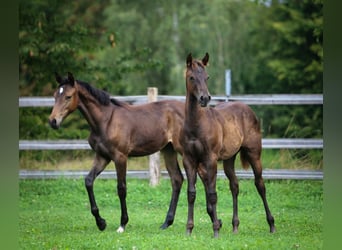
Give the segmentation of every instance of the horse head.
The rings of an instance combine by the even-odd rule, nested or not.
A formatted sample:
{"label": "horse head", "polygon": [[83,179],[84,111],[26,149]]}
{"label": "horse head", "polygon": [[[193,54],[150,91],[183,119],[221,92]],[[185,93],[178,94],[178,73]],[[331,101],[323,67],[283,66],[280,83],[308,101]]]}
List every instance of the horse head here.
{"label": "horse head", "polygon": [[66,78],[62,78],[58,73],[55,73],[55,77],[57,82],[60,84],[54,93],[55,103],[53,107],[52,111],[49,117],[49,123],[52,128],[58,129],[62,121],[72,112],[77,109],[78,105],[79,98],[77,92],[77,84],[72,74],[73,73],[68,72],[68,76]]}
{"label": "horse head", "polygon": [[211,97],[207,85],[208,75],[205,68],[209,60],[209,55],[210,54],[206,53],[202,60],[193,59],[191,53],[187,56],[186,63],[187,67],[186,72],[186,85],[187,93],[190,97],[194,97],[202,107],[206,107],[210,101]]}

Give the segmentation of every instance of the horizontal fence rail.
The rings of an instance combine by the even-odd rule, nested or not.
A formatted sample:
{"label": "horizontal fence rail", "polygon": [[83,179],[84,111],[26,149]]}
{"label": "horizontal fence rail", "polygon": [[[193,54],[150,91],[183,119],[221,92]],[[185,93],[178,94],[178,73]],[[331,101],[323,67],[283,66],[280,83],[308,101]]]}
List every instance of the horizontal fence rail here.
{"label": "horizontal fence rail", "polygon": [[[323,180],[323,171],[313,170],[272,170],[264,169],[263,172],[263,178],[265,179],[280,180],[284,179],[301,180]],[[36,170],[20,170],[19,175],[19,179],[45,179],[68,178],[84,178],[88,173],[88,171],[58,171],[50,170],[52,171],[44,170],[46,171]],[[127,178],[150,179],[150,174],[148,170],[142,170],[136,171],[131,170],[127,171]],[[239,179],[254,179],[253,171],[249,170],[236,170],[236,174]],[[111,170],[104,170],[97,178],[104,179],[116,179],[117,175],[115,171]],[[161,178],[169,179],[168,171],[161,171]],[[227,178],[222,170],[218,170],[217,177],[220,178]],[[186,178],[186,174],[182,171],[184,178]]]}
{"label": "horizontal fence rail", "polygon": [[[249,95],[223,96],[213,96],[210,103],[213,106],[220,102],[233,101],[240,101],[250,105],[323,105],[323,94],[278,94],[270,95],[262,94],[260,95]],[[54,104],[54,98],[50,97],[19,97],[19,107],[52,107]],[[133,104],[139,104],[148,102],[148,96],[138,95],[136,96],[111,96],[113,98]],[[158,95],[158,100],[174,100],[185,101],[185,96],[180,96]]]}
{"label": "horizontal fence rail", "polygon": [[[244,95],[222,96],[213,96],[209,105],[214,106],[221,102],[234,101],[240,101],[250,105],[323,105],[323,94],[277,94],[273,95]],[[19,150],[90,150],[91,148],[87,140],[19,140]],[[266,138],[262,140],[262,148],[267,149],[323,149],[323,139],[300,139],[280,138],[274,139]],[[323,180],[323,171],[297,170],[263,170],[263,179],[290,179],[301,180],[305,179],[318,180]],[[89,172],[85,171],[59,171],[19,170],[19,179],[34,179],[57,178],[61,177],[70,178],[77,178],[86,176]],[[54,98],[50,97],[19,97],[19,107],[53,107],[54,103]],[[110,96],[113,98],[133,104],[137,104],[148,103],[148,95],[137,96]],[[150,171],[133,171],[129,170],[126,177],[150,179]],[[254,178],[252,170],[237,170],[236,175],[242,179],[250,179]],[[107,170],[102,172],[99,178],[110,179],[116,179],[116,171]],[[158,95],[158,100],[172,100],[185,101],[185,96],[174,96]],[[162,178],[169,178],[167,171],[159,171]],[[225,178],[224,171],[218,170],[218,178]],[[183,176],[186,176],[183,171]]]}
{"label": "horizontal fence rail", "polygon": [[[48,140],[44,141],[36,140],[19,140],[19,150],[90,150],[91,148],[87,140]],[[284,138],[286,139],[262,139],[262,147],[266,149],[277,149],[282,148],[293,149],[304,148],[308,149],[310,148],[323,149],[323,139],[290,139]]]}

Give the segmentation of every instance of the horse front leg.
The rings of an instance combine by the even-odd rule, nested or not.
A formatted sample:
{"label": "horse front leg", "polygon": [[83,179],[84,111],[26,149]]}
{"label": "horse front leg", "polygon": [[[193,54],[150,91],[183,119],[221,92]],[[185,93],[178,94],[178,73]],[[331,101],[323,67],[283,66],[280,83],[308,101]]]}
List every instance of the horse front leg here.
{"label": "horse front leg", "polygon": [[217,169],[217,165],[216,161],[205,165],[200,164],[199,167],[200,165],[198,172],[204,185],[206,194],[206,198],[207,212],[210,217],[213,224],[214,237],[217,238],[219,235],[219,231],[222,225],[222,221],[217,218],[217,212],[216,208],[217,202],[216,181]]}
{"label": "horse front leg", "polygon": [[119,197],[121,209],[121,216],[120,225],[118,229],[117,230],[118,233],[122,233],[125,231],[126,223],[127,225],[129,219],[127,210],[126,199],[127,190],[126,183],[127,160],[127,156],[123,154],[120,153],[115,159],[114,161],[117,174],[117,192]]}
{"label": "horse front leg", "polygon": [[109,162],[109,160],[102,157],[97,154],[96,155],[93,163],[93,167],[85,178],[85,186],[88,194],[90,205],[91,212],[92,214],[95,218],[98,229],[102,231],[106,228],[106,221],[100,216],[98,207],[96,203],[93,187],[94,182],[97,176],[102,172]]}
{"label": "horse front leg", "polygon": [[186,172],[188,184],[187,194],[188,204],[188,216],[186,228],[186,233],[190,236],[194,227],[194,205],[196,198],[196,188],[197,174],[196,167],[197,167],[194,162],[189,160],[186,156],[183,156],[183,164]]}
{"label": "horse front leg", "polygon": [[168,211],[164,222],[161,226],[160,229],[165,229],[169,227],[169,226],[173,224],[177,206],[179,198],[179,196],[184,179],[179,166],[177,159],[177,152],[173,149],[172,145],[170,145],[165,148],[162,152],[164,156],[165,165],[171,180],[172,190],[172,194],[170,203]]}

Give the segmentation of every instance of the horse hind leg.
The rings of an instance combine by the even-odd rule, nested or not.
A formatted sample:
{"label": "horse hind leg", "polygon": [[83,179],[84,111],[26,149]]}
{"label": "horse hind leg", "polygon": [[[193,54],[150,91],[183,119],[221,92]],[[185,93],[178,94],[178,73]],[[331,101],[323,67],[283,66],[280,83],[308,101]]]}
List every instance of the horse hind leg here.
{"label": "horse hind leg", "polygon": [[85,186],[88,194],[90,205],[92,215],[95,217],[96,223],[99,230],[103,231],[106,227],[106,221],[100,216],[98,207],[96,203],[93,187],[94,182],[97,176],[102,172],[109,162],[109,160],[103,158],[98,155],[96,155],[94,160],[93,167],[85,178]]}
{"label": "horse hind leg", "polygon": [[127,224],[129,220],[127,209],[126,199],[127,191],[126,179],[127,163],[127,156],[123,154],[118,154],[114,161],[117,174],[117,192],[119,197],[121,209],[121,214],[120,225],[118,229],[117,230],[118,233],[123,233]]}
{"label": "horse hind leg", "polygon": [[261,196],[265,210],[266,215],[266,219],[269,225],[271,233],[275,232],[274,217],[273,217],[269,208],[266,196],[266,189],[262,176],[262,166],[260,156],[262,151],[258,150],[254,151],[252,150],[243,148],[241,152],[241,157],[244,157],[251,165],[255,178],[255,185],[260,196]]}
{"label": "horse hind leg", "polygon": [[160,229],[165,229],[169,227],[169,226],[173,224],[180,193],[181,189],[184,179],[179,166],[177,158],[177,153],[173,148],[172,144],[168,144],[161,152],[163,153],[166,168],[170,177],[172,188],[172,193],[171,200],[170,202],[168,211],[164,222],[161,226]]}
{"label": "horse hind leg", "polygon": [[235,155],[229,159],[223,161],[223,165],[225,174],[229,180],[229,183],[233,201],[233,215],[232,220],[233,232],[236,233],[238,232],[238,227],[240,223],[238,216],[238,203],[239,185],[238,180],[235,173],[235,168],[234,166],[236,155]]}

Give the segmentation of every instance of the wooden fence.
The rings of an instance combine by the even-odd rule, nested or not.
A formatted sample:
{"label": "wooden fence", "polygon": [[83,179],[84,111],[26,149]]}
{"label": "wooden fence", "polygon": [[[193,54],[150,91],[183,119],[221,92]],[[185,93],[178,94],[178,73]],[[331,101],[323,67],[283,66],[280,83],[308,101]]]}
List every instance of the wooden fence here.
{"label": "wooden fence", "polygon": [[[218,96],[213,96],[210,105],[213,106],[220,102],[233,101],[241,101],[249,105],[323,105],[323,94],[278,94],[276,95],[254,95]],[[19,150],[87,150],[91,149],[87,141],[83,140],[19,140]],[[298,148],[306,148],[323,149],[323,139],[306,139],[302,138],[298,139],[281,138],[271,139],[266,138],[262,140],[262,147],[270,149],[283,148],[287,148],[291,149]],[[157,90],[149,87],[147,96],[111,96],[114,98],[133,104],[140,104],[158,100],[176,100],[185,101],[185,96],[169,96],[157,95]],[[54,104],[54,99],[51,97],[19,97],[19,108],[30,107],[52,107]],[[158,183],[160,174],[159,165],[159,155],[158,154],[150,156],[150,182],[152,186]]]}
{"label": "wooden fence", "polygon": [[[19,150],[92,150],[87,140],[19,140]],[[323,139],[295,139],[279,138],[271,139],[265,138],[267,139],[262,139],[262,147],[266,149],[277,149],[281,148],[294,149],[323,149]]]}
{"label": "wooden fence", "polygon": [[[241,101],[249,105],[323,105],[323,94],[277,94],[275,95],[271,94],[269,95],[235,95],[227,97],[228,96],[213,96],[210,102],[210,105],[215,105],[220,102],[231,101]],[[54,98],[50,97],[19,97],[19,107],[52,107],[54,104]],[[148,95],[137,95],[135,96],[112,96],[113,98],[133,104],[139,104],[148,102]],[[185,101],[185,96],[174,96],[158,95],[157,100],[174,100]]]}

